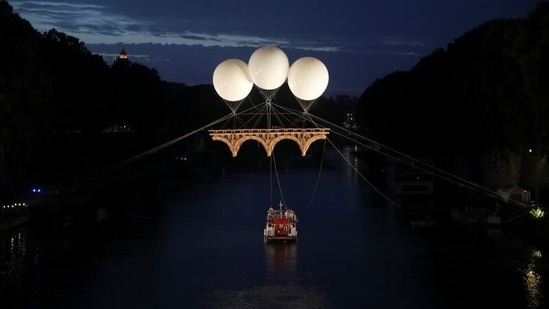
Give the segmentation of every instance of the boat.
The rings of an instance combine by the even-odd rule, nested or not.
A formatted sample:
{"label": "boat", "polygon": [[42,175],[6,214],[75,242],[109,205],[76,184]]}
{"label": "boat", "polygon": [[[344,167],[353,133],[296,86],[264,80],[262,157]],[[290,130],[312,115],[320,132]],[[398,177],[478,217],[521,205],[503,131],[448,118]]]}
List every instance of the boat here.
{"label": "boat", "polygon": [[485,227],[500,227],[502,223],[502,219],[500,209],[501,205],[497,204],[493,207],[470,207],[468,206],[462,209],[452,209],[452,217],[455,222],[464,225],[468,226]]}
{"label": "boat", "polygon": [[421,229],[427,229],[435,227],[437,225],[437,221],[436,219],[429,216],[424,216],[426,217],[420,218],[409,219],[409,222],[412,229],[420,230]]}
{"label": "boat", "polygon": [[291,209],[285,207],[281,201],[279,204],[279,209],[275,210],[271,205],[267,212],[266,225],[264,229],[264,242],[267,243],[279,242],[288,243],[293,243],[297,242],[297,225],[298,219],[296,213]]}

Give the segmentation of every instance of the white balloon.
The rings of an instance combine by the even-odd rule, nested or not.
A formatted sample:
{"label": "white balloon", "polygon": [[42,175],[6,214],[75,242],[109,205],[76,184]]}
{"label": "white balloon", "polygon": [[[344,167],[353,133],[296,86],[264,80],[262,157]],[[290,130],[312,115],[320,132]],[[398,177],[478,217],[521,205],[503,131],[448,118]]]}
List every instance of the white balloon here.
{"label": "white balloon", "polygon": [[227,59],[218,64],[213,74],[213,84],[215,89],[219,96],[228,101],[239,101],[244,99],[251,91],[253,87],[253,82],[249,74],[248,67],[244,61],[237,59]]}
{"label": "white balloon", "polygon": [[329,81],[329,74],[325,65],[319,60],[313,57],[303,57],[294,62],[289,69],[288,74],[288,85],[292,93],[298,98],[304,100],[314,100],[321,96],[326,89]]}
{"label": "white balloon", "polygon": [[265,47],[258,48],[251,56],[248,63],[248,68],[253,82],[260,88],[266,90],[273,90],[278,88],[286,82],[289,66],[289,62],[285,53],[279,48],[272,46],[263,46]]}

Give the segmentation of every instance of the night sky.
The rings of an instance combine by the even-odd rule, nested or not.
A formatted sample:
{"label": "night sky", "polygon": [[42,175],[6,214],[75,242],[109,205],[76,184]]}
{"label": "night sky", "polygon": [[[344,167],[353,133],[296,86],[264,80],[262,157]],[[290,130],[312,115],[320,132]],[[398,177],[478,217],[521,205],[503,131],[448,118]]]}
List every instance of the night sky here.
{"label": "night sky", "polygon": [[304,56],[316,57],[326,65],[330,76],[325,96],[347,95],[358,96],[374,81],[396,71],[409,70],[422,58],[438,48],[444,48],[455,39],[485,22],[500,18],[521,18],[526,16],[540,0],[468,0],[452,1],[430,0],[380,0],[301,1],[297,0],[262,1],[236,0],[230,1],[178,0],[100,0],[36,1],[8,1],[13,9],[42,33],[53,28],[80,39],[92,53],[101,54],[109,65],[124,46],[130,60],[156,69],[163,80],[184,83],[188,85],[212,84],[212,75],[217,65],[226,59],[235,58],[248,62],[251,54],[261,46],[274,45],[285,51],[290,64]]}

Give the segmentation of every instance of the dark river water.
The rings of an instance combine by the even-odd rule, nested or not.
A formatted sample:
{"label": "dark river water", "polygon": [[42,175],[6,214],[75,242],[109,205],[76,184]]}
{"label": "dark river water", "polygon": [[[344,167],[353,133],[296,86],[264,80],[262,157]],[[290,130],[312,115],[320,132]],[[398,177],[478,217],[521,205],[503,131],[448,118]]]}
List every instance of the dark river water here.
{"label": "dark river water", "polygon": [[[272,182],[272,170],[252,167],[240,170],[224,170],[220,165],[193,182],[186,181],[184,173],[167,182],[145,181],[136,186],[100,196],[89,215],[96,224],[66,216],[56,225],[29,226],[2,234],[0,240],[0,308],[499,308],[549,308],[547,254],[501,231],[470,231],[457,228],[439,227],[418,230],[411,227],[401,209],[393,207],[368,185],[337,152],[328,154],[320,167],[319,161],[310,160],[298,169],[296,162],[278,164],[276,171],[282,195]],[[281,199],[298,214],[299,241],[295,244],[263,244],[263,231],[267,209],[272,204],[276,207]],[[344,151],[344,155],[359,169],[361,165]]]}

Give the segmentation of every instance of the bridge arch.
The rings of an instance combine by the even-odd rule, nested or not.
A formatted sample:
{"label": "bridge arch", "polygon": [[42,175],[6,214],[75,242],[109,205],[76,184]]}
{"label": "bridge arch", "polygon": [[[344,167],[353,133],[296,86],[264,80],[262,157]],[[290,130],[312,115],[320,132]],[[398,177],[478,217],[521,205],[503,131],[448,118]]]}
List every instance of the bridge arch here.
{"label": "bridge arch", "polygon": [[250,140],[255,140],[262,144],[269,158],[272,154],[274,148],[279,141],[286,139],[291,140],[297,143],[303,156],[305,156],[311,144],[316,141],[322,139],[326,139],[329,132],[329,128],[287,128],[285,129],[241,129],[209,130],[209,133],[213,140],[224,142],[229,148],[233,157],[236,157],[240,148],[245,141]]}
{"label": "bridge arch", "polygon": [[245,135],[236,141],[235,145],[234,146],[234,150],[226,141],[226,144],[230,146],[229,147],[232,153],[233,157],[236,157],[238,152],[243,144],[247,141],[252,140],[254,140],[258,142],[262,145],[268,155],[268,147],[269,147],[263,139],[259,137],[251,135]]}

